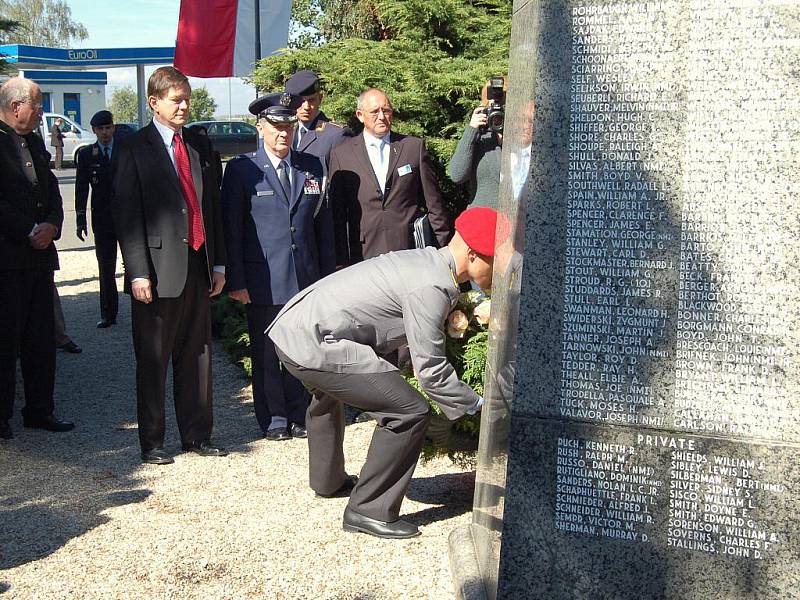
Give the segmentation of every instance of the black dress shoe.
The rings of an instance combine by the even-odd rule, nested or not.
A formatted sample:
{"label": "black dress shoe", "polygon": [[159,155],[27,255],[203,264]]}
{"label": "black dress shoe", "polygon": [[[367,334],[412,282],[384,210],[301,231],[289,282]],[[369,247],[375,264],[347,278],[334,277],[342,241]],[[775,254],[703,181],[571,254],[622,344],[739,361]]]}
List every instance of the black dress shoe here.
{"label": "black dress shoe", "polygon": [[353,489],[358,481],[358,477],[354,475],[347,475],[344,482],[337,490],[330,494],[324,494],[315,492],[316,496],[324,498],[334,498],[349,497]]}
{"label": "black dress shoe", "polygon": [[281,427],[279,428],[271,429],[264,433],[264,438],[271,441],[279,441],[292,439],[291,438],[289,431],[286,427]]}
{"label": "black dress shoe", "polygon": [[391,522],[386,522],[364,516],[352,511],[349,507],[345,509],[343,520],[343,528],[345,531],[366,533],[377,537],[391,539],[400,539],[414,537],[420,534],[419,529],[413,524],[401,519]]}
{"label": "black dress shoe", "polygon": [[13,432],[7,420],[0,420],[0,439],[13,439]]}
{"label": "black dress shoe", "polygon": [[82,350],[74,341],[70,341],[57,347],[67,353],[78,354],[82,352]]}
{"label": "black dress shoe", "polygon": [[23,417],[23,425],[27,428],[35,428],[42,429],[54,432],[65,432],[74,429],[75,425],[71,422],[61,421],[52,414],[42,417]]}
{"label": "black dress shoe", "polygon": [[99,328],[107,328],[116,324],[116,319],[114,318],[101,318],[101,320],[97,322],[96,327]]}
{"label": "black dress shoe", "polygon": [[290,424],[289,432],[292,438],[307,438],[307,431],[305,427],[295,423]]}
{"label": "black dress shoe", "polygon": [[174,459],[166,453],[166,451],[162,448],[154,448],[146,451],[142,451],[141,456],[143,462],[148,464],[163,465],[174,463]]}
{"label": "black dress shoe", "polygon": [[360,412],[353,420],[354,423],[361,423],[368,422],[374,420],[367,412]]}
{"label": "black dress shoe", "polygon": [[221,447],[213,445],[210,441],[206,440],[195,442],[183,446],[183,450],[187,452],[192,452],[202,456],[226,456],[229,452]]}

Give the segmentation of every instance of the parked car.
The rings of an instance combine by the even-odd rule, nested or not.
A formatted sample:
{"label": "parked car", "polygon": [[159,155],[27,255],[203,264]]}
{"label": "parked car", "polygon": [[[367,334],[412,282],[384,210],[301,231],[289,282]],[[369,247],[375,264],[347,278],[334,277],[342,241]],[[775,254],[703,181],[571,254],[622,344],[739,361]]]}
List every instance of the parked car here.
{"label": "parked car", "polygon": [[205,128],[215,150],[225,157],[229,157],[244,153],[256,151],[258,142],[258,133],[256,127],[248,123],[240,121],[197,121],[187,125],[188,127],[201,126]]}
{"label": "parked car", "polygon": [[70,161],[76,163],[77,153],[80,148],[96,143],[97,137],[90,131],[84,129],[69,118],[59,113],[43,113],[40,123],[39,133],[42,137],[48,150],[51,155],[55,156],[55,150],[50,144],[50,134],[54,122],[58,117],[64,121],[61,127],[64,142],[63,155],[65,161]]}
{"label": "parked car", "polygon": [[139,130],[139,126],[138,123],[130,122],[122,122],[118,123],[115,123],[114,139],[120,139],[132,134]]}

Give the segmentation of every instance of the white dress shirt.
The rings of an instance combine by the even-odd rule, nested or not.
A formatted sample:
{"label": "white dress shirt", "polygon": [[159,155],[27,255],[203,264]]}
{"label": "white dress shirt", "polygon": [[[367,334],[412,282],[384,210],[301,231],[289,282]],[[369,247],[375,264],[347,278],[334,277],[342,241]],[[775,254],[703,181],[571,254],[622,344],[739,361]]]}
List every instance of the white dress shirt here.
{"label": "white dress shirt", "polygon": [[390,138],[390,133],[388,133],[382,138],[377,138],[364,130],[363,134],[370,162],[379,184],[382,192],[384,192],[388,173]]}

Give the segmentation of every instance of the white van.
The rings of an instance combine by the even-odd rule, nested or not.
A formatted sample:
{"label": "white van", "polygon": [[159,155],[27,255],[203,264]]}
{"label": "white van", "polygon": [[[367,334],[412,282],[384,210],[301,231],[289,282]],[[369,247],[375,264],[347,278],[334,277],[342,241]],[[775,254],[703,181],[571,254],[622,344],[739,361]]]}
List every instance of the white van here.
{"label": "white van", "polygon": [[61,118],[63,122],[61,129],[64,136],[63,140],[64,144],[63,153],[64,161],[71,161],[76,165],[77,153],[80,148],[96,143],[97,138],[93,132],[85,130],[69,118],[61,114],[49,113],[43,113],[40,124],[39,132],[43,139],[48,150],[52,156],[55,156],[55,150],[50,143],[51,138],[50,133],[54,122],[57,118]]}

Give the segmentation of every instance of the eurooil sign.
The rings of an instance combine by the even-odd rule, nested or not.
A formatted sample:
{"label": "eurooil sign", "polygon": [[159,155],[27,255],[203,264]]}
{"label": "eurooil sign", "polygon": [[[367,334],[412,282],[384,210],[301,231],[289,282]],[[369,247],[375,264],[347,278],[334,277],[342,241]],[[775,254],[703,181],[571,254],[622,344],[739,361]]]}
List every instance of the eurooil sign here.
{"label": "eurooil sign", "polygon": [[68,58],[71,60],[94,60],[98,58],[98,50],[68,50]]}
{"label": "eurooil sign", "polygon": [[6,45],[0,47],[0,51],[6,58],[8,62],[20,69],[53,68],[77,69],[84,68],[106,68],[164,64],[172,64],[174,57],[174,47],[142,48],[67,49],[22,45]]}

